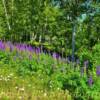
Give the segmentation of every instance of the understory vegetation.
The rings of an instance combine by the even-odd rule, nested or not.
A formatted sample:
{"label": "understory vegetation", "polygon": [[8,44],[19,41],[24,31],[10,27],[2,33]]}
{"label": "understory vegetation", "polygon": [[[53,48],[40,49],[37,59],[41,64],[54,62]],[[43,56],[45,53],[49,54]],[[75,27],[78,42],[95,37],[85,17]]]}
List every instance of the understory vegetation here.
{"label": "understory vegetation", "polygon": [[100,100],[100,0],[0,0],[0,100]]}
{"label": "understory vegetation", "polygon": [[70,60],[69,58],[65,59],[60,57],[59,54],[55,53],[55,52],[51,54],[50,55],[46,53],[41,51],[39,47],[38,48],[30,46],[31,45],[21,44],[15,44],[15,45],[10,42],[2,42],[1,40],[0,45],[0,98],[4,98],[8,100],[19,100],[23,98],[23,99],[28,100],[39,100],[37,99],[44,100],[52,100],[50,99],[57,100],[74,100],[72,99],[79,100],[88,100],[92,99],[99,100],[100,91],[99,86],[100,88],[100,68],[99,64],[100,58],[98,57],[98,60],[95,61],[96,57],[100,55],[99,53],[100,51],[100,46],[99,44],[95,46],[94,45],[93,51],[83,52],[81,52],[82,57],[81,55],[80,59],[82,60],[77,59],[75,63],[73,64]]}

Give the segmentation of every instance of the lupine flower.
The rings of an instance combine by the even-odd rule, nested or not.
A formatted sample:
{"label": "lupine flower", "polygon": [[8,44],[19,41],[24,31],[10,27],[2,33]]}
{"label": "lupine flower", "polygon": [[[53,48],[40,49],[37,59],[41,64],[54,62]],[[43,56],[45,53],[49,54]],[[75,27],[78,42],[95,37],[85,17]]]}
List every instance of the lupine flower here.
{"label": "lupine flower", "polygon": [[9,45],[10,51],[11,53],[14,49],[13,45],[11,44]]}
{"label": "lupine flower", "polygon": [[93,80],[91,75],[88,79],[88,83],[90,87],[93,83]]}
{"label": "lupine flower", "polygon": [[19,47],[20,51],[25,51],[25,47],[22,45],[20,45],[20,49]]}
{"label": "lupine flower", "polygon": [[24,87],[18,89],[22,92],[24,92],[25,88],[24,90]]}
{"label": "lupine flower", "polygon": [[27,50],[31,52],[33,51],[33,48],[29,45],[28,47],[27,45]]}
{"label": "lupine flower", "polygon": [[39,47],[35,49],[36,54],[39,54],[41,51]]}
{"label": "lupine flower", "polygon": [[5,45],[1,40],[0,42],[0,48],[1,50],[5,50]]}
{"label": "lupine flower", "polygon": [[20,50],[20,45],[18,44],[16,44],[16,49],[19,50]]}
{"label": "lupine flower", "polygon": [[59,59],[60,56],[58,56],[60,55],[54,52],[52,56],[53,56],[54,59]]}
{"label": "lupine flower", "polygon": [[10,50],[10,52],[12,52],[14,48],[13,44],[9,41],[6,43]]}
{"label": "lupine flower", "polygon": [[60,55],[58,54],[56,54],[56,58],[59,59],[60,57]]}
{"label": "lupine flower", "polygon": [[96,71],[97,76],[100,76],[100,66],[97,66]]}
{"label": "lupine flower", "polygon": [[53,58],[56,58],[56,53],[53,53],[52,57],[53,55]]}

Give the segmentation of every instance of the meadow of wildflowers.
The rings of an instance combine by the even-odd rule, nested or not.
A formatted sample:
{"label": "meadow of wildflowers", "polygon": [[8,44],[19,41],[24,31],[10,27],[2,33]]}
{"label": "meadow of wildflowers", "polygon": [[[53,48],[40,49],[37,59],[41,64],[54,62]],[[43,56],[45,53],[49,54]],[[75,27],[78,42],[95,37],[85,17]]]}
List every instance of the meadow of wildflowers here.
{"label": "meadow of wildflowers", "polygon": [[[82,56],[75,60],[75,62],[71,62],[71,58],[67,57],[68,58],[62,58],[59,53],[53,52],[49,54],[48,54],[43,51],[42,52],[40,47],[34,47],[30,45],[18,43],[15,43],[0,41],[0,99],[3,100],[53,100],[99,100],[100,90],[100,67],[99,63],[95,61],[95,59],[91,59],[91,57],[86,58],[85,55],[89,54],[87,52],[87,54],[83,52]],[[95,58],[95,53],[93,53],[94,58]],[[89,56],[91,56],[90,53]]]}

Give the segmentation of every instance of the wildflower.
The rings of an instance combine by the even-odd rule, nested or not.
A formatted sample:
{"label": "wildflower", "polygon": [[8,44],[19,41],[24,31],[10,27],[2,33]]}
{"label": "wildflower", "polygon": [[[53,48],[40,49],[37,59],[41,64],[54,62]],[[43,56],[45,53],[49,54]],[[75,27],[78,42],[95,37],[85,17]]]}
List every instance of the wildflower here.
{"label": "wildflower", "polygon": [[13,76],[13,73],[10,73],[10,76]]}
{"label": "wildflower", "polygon": [[90,87],[93,83],[93,80],[91,75],[88,79],[88,83]]}
{"label": "wildflower", "polygon": [[44,93],[44,96],[47,96],[47,93]]}
{"label": "wildflower", "polygon": [[13,46],[11,42],[9,40],[7,43],[8,48],[9,47],[11,53],[13,50]]}
{"label": "wildflower", "polygon": [[31,52],[33,51],[33,48],[29,45],[28,47],[27,45],[27,50]]}
{"label": "wildflower", "polygon": [[56,54],[56,58],[59,59],[60,57],[60,55],[58,54]]}
{"label": "wildflower", "polygon": [[20,97],[18,98],[22,100],[23,97],[22,96],[18,96]]}
{"label": "wildflower", "polygon": [[1,50],[5,50],[5,45],[1,40],[0,42],[0,48]]}
{"label": "wildflower", "polygon": [[3,75],[0,75],[0,78],[3,78]]}
{"label": "wildflower", "polygon": [[20,88],[20,91],[23,92],[24,92],[25,89],[24,88]]}
{"label": "wildflower", "polygon": [[5,95],[5,92],[2,91],[0,94],[1,95]]}
{"label": "wildflower", "polygon": [[26,48],[22,45],[20,45],[20,51],[24,51],[25,49]]}
{"label": "wildflower", "polygon": [[8,78],[12,77],[8,75],[7,78]]}
{"label": "wildflower", "polygon": [[36,54],[39,54],[41,51],[39,47],[35,49]]}
{"label": "wildflower", "polygon": [[100,76],[100,66],[97,66],[96,71],[97,76]]}
{"label": "wildflower", "polygon": [[52,57],[53,55],[53,58],[56,58],[56,53],[53,53]]}
{"label": "wildflower", "polygon": [[14,48],[13,49],[13,45],[8,46],[10,47],[10,52],[12,52]]}
{"label": "wildflower", "polygon": [[14,88],[17,90],[20,88],[17,86]]}
{"label": "wildflower", "polygon": [[58,56],[60,55],[54,52],[52,56],[54,57],[52,58],[59,59],[60,56]]}
{"label": "wildflower", "polygon": [[0,78],[0,82],[2,79],[3,78]]}

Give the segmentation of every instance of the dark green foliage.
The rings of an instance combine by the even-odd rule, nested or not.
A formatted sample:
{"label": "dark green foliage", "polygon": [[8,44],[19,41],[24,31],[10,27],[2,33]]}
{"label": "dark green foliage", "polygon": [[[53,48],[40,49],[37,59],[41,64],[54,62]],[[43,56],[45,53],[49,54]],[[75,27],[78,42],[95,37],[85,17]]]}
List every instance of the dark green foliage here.
{"label": "dark green foliage", "polygon": [[[32,0],[20,0],[14,1],[16,0],[5,1],[5,5],[6,7],[9,24],[11,28],[11,30],[9,30],[7,24],[7,20],[6,15],[4,11],[4,6],[2,0],[0,2],[0,35],[1,33],[0,38],[4,40],[9,40],[15,42],[25,42],[30,43],[34,45],[41,45],[45,46],[45,48],[66,54],[70,54],[72,46],[71,47],[72,35],[72,26],[74,21],[72,21],[76,19],[79,21],[75,24],[77,24],[76,35],[76,41],[75,43],[76,47],[75,51],[77,52],[78,49],[84,46],[85,47],[91,48],[93,46],[100,40],[99,33],[100,27],[99,29],[100,23],[99,16],[100,18],[99,9],[99,3],[93,1],[90,5],[90,3],[91,2],[86,2],[82,0],[77,0],[66,1],[68,0],[62,1],[57,1],[50,0],[52,1],[45,0],[47,1],[40,0],[42,1],[36,0],[38,1]],[[95,9],[95,12],[98,12],[92,17],[92,21],[91,19],[88,10],[91,8],[91,9]],[[88,7],[91,6],[90,8],[87,8],[86,8],[88,4]]]}

